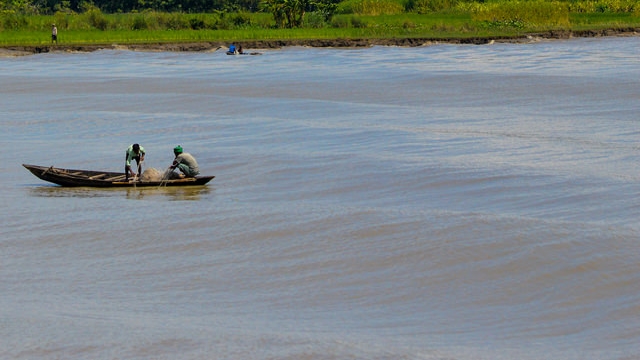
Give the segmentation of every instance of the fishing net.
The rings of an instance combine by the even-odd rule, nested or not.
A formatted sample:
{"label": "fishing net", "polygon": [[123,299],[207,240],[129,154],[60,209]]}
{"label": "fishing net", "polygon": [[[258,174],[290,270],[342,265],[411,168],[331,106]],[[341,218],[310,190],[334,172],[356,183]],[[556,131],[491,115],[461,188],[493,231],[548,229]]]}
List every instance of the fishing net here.
{"label": "fishing net", "polygon": [[149,169],[145,169],[140,177],[141,182],[142,181],[161,181],[163,176],[163,173],[154,168],[147,168]]}
{"label": "fishing net", "polygon": [[140,177],[140,181],[150,182],[155,181],[159,181],[175,179],[179,179],[179,174],[169,169],[165,170],[164,172],[154,168],[145,169]]}

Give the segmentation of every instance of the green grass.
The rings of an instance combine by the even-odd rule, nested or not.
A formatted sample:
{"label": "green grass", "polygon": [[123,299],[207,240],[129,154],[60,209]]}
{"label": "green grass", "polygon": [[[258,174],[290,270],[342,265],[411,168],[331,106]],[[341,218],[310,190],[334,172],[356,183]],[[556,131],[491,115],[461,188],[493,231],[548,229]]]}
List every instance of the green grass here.
{"label": "green grass", "polygon": [[[453,29],[446,25],[440,24],[428,29],[418,30],[411,28],[396,28],[383,25],[366,28],[338,29],[331,28],[321,29],[298,29],[248,30],[179,30],[173,31],[155,30],[133,31],[129,30],[107,31],[86,30],[88,31],[75,30],[59,33],[58,40],[58,45],[84,45],[166,43],[197,42],[221,42],[244,41],[335,39],[378,39],[401,38],[434,38],[432,39],[507,36],[519,35],[517,31],[479,29],[475,31],[464,31]],[[5,31],[0,34],[0,46],[12,46],[16,45],[29,46],[50,44],[49,34],[44,32],[22,31]]]}
{"label": "green grass", "polygon": [[580,13],[576,14],[570,14],[570,21],[574,30],[592,30],[615,29],[638,28],[640,24],[640,18],[629,13]]}
{"label": "green grass", "polygon": [[[535,24],[482,21],[474,18],[473,13],[453,13],[438,13],[421,15],[408,13],[401,14],[372,16],[336,15],[331,23],[312,28],[284,29],[271,28],[269,14],[251,14],[248,23],[226,29],[159,29],[158,23],[193,24],[191,19],[198,19],[210,26],[225,25],[227,21],[234,19],[232,15],[226,15],[222,20],[213,14],[181,14],[185,17],[172,18],[170,14],[146,14],[147,28],[132,31],[132,23],[142,14],[118,14],[110,15],[98,14],[108,22],[104,31],[87,25],[88,18],[85,14],[69,15],[15,17],[15,21],[22,24],[18,30],[0,30],[0,46],[34,46],[50,44],[50,25],[55,21],[59,26],[59,45],[84,45],[203,42],[257,41],[266,40],[356,39],[421,38],[442,39],[487,38],[508,37],[552,30],[594,30],[640,28],[640,17],[625,13],[570,13],[568,24]],[[10,20],[6,18],[0,18],[5,23]]]}

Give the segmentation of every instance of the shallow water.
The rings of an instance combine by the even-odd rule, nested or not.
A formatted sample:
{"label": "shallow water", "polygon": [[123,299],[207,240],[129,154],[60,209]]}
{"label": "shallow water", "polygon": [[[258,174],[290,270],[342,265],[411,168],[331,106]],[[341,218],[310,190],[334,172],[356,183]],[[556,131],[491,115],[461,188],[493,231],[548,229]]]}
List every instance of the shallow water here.
{"label": "shallow water", "polygon": [[[0,168],[2,232],[0,243],[0,357],[15,359],[52,358],[87,359],[634,359],[640,351],[640,251],[638,154],[640,75],[640,37],[475,46],[439,45],[417,48],[322,49],[292,48],[264,51],[262,56],[227,56],[222,53],[145,53],[122,51],[46,54],[0,59],[0,139],[4,147]],[[180,144],[198,159],[202,173],[217,176],[209,186],[188,188],[116,189],[62,188],[40,181],[19,165],[23,163],[121,172],[125,148],[136,141],[147,149],[145,167],[164,169],[171,164],[173,146]]]}

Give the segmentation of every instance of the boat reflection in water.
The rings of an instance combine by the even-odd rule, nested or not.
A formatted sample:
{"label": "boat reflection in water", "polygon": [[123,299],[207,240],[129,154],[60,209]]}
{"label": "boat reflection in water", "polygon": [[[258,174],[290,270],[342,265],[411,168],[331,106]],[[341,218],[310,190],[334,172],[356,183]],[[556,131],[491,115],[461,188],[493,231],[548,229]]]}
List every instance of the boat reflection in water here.
{"label": "boat reflection in water", "polygon": [[202,196],[210,193],[210,188],[207,186],[179,187],[165,187],[163,186],[155,188],[126,188],[126,199],[140,200],[144,199],[148,200],[158,198],[168,198],[172,201],[200,200]]}
{"label": "boat reflection in water", "polygon": [[162,186],[156,187],[116,188],[100,188],[78,187],[43,186],[29,188],[29,195],[36,197],[55,198],[116,198],[124,196],[126,199],[137,200],[150,200],[161,199],[173,201],[188,201],[201,200],[202,196],[209,194],[211,190],[209,186],[198,186],[168,187]]}

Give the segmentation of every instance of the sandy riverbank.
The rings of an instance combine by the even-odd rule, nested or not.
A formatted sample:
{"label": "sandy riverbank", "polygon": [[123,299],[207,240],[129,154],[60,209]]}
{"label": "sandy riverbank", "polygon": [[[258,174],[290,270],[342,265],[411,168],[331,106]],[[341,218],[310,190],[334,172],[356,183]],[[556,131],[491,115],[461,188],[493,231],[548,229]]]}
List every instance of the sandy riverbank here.
{"label": "sandy riverbank", "polygon": [[[404,46],[408,47],[425,46],[444,43],[455,44],[473,44],[480,45],[498,42],[521,43],[531,42],[549,39],[565,39],[581,37],[630,36],[640,36],[640,28],[632,28],[630,29],[620,29],[576,31],[551,31],[544,33],[529,34],[515,37],[479,38],[456,39],[440,38],[406,38],[384,39],[325,39],[303,40],[273,40],[236,42],[246,49],[274,49],[293,46],[324,47],[358,47],[381,46]],[[61,44],[55,45],[15,46],[0,46],[0,56],[19,56],[60,51],[65,52],[89,52],[99,50],[161,51],[183,52],[188,51],[215,51],[227,47],[227,43],[218,41],[214,42],[155,43],[135,44],[112,44],[70,45]]]}

